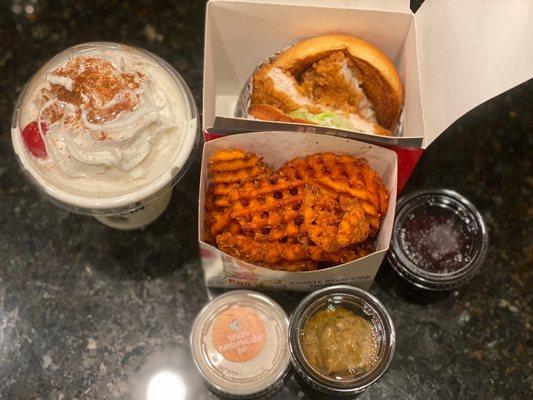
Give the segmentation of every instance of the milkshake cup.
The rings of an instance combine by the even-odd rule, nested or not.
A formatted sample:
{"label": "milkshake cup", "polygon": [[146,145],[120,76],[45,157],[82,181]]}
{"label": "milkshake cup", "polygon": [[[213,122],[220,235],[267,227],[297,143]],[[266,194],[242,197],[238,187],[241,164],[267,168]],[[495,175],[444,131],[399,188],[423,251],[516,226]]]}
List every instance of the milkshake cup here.
{"label": "milkshake cup", "polygon": [[22,169],[36,187],[52,202],[72,212],[95,216],[102,223],[118,229],[133,229],[145,226],[161,215],[169,203],[173,187],[184,175],[191,163],[199,140],[197,112],[191,93],[181,76],[164,60],[144,50],[115,43],[95,42],[72,47],[54,57],[33,76],[20,95],[14,113],[11,127],[13,147]]}

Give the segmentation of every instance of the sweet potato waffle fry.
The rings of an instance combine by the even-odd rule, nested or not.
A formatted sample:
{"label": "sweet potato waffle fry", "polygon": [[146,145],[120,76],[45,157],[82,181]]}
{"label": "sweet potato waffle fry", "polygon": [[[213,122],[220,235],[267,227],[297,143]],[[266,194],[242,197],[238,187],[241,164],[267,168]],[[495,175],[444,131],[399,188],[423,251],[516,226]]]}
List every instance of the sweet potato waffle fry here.
{"label": "sweet potato waffle fry", "polygon": [[286,163],[277,172],[271,169],[260,156],[237,149],[226,149],[215,152],[209,163],[210,183],[205,200],[206,218],[206,240],[232,256],[269,268],[290,271],[309,271],[354,260],[374,251],[373,242],[387,209],[388,193],[379,175],[369,167],[365,159],[330,153],[314,154],[304,158],[296,158]]}

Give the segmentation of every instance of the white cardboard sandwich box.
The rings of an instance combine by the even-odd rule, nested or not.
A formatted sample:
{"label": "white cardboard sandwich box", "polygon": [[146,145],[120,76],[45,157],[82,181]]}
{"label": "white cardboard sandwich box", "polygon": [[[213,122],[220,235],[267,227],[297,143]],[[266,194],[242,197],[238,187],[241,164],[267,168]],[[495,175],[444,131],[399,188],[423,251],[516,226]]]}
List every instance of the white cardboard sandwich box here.
{"label": "white cardboard sandwich box", "polygon": [[[321,287],[334,284],[349,283],[368,290],[388,249],[392,231],[396,201],[397,177],[397,155],[393,151],[364,142],[334,136],[294,132],[279,132],[264,132],[246,133],[239,135],[230,135],[209,141],[204,146],[200,182],[199,221],[198,230],[202,263],[206,283],[213,287],[264,287],[302,291],[309,291]],[[204,206],[206,192],[209,184],[208,169],[209,161],[213,153],[220,149],[235,148],[235,147],[264,156],[264,161],[276,169],[289,160],[319,152],[328,152],[348,154],[366,158],[370,166],[380,174],[390,194],[387,212],[375,242],[375,252],[357,260],[337,266],[309,272],[294,272],[278,271],[254,265],[231,256],[221,251],[214,246],[204,242],[203,238],[205,213]]]}
{"label": "white cardboard sandwich box", "polygon": [[[215,136],[254,131],[278,130],[322,133],[343,136],[385,146],[396,151],[399,157],[399,189],[401,190],[424,149],[461,115],[488,99],[533,77],[533,24],[531,20],[533,5],[532,0],[426,0],[416,14],[412,13],[407,0],[212,0],[207,4],[205,32],[203,106],[203,128],[206,141]],[[272,55],[302,39],[326,33],[344,33],[361,37],[384,51],[396,65],[405,88],[405,99],[403,117],[403,133],[401,137],[387,137],[301,124],[259,121],[234,117],[239,95],[254,69]]]}
{"label": "white cardboard sandwich box", "polygon": [[[199,239],[206,284],[216,287],[264,286],[306,291],[337,283],[348,283],[364,288],[370,287],[388,248],[393,224],[396,193],[402,188],[424,149],[461,115],[488,99],[531,78],[533,74],[532,22],[533,4],[530,0],[426,0],[416,14],[411,13],[408,0],[210,0],[206,12],[203,102],[203,128],[205,141],[200,187],[199,222]],[[238,147],[259,153],[276,166],[294,156],[327,150],[371,154],[373,158],[370,163],[381,175],[390,191],[389,209],[376,243],[376,252],[361,259],[339,266],[311,272],[290,272],[274,271],[247,263],[230,256],[203,241],[203,202],[208,182],[207,165],[210,155],[220,147]],[[405,97],[402,121],[403,128],[401,137],[385,137],[302,124],[259,121],[234,117],[241,91],[256,67],[278,51],[302,39],[326,33],[344,33],[362,37],[384,51],[394,61],[404,85]],[[262,131],[285,131],[267,133]]]}

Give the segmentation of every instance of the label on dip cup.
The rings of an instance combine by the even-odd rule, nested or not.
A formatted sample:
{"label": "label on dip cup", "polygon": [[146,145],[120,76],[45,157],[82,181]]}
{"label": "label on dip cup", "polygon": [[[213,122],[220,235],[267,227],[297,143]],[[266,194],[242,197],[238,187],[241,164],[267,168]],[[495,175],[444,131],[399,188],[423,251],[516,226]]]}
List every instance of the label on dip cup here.
{"label": "label on dip cup", "polygon": [[216,298],[205,306],[198,315],[193,326],[190,339],[193,357],[198,370],[213,390],[230,397],[242,397],[257,396],[276,388],[285,374],[289,365],[288,334],[288,319],[282,308],[269,298],[259,293],[250,291],[230,291]]}
{"label": "label on dip cup", "polygon": [[239,306],[231,306],[215,318],[211,333],[212,342],[217,351],[228,361],[239,362],[249,361],[257,357],[264,347],[266,336],[266,330],[265,325],[256,312],[251,308]]}

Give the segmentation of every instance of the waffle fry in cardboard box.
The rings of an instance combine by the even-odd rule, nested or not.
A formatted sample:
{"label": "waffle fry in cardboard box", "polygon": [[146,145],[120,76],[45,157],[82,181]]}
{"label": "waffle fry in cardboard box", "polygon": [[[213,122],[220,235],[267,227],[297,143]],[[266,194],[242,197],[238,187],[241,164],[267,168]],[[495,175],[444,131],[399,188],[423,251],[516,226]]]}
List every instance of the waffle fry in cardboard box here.
{"label": "waffle fry in cardboard box", "polygon": [[201,183],[199,227],[203,266],[207,282],[210,286],[270,286],[300,290],[307,290],[337,282],[351,283],[363,287],[369,286],[382,260],[390,239],[396,192],[396,155],[389,150],[350,140],[326,136],[280,132],[262,132],[227,137],[208,142],[204,149]]}

